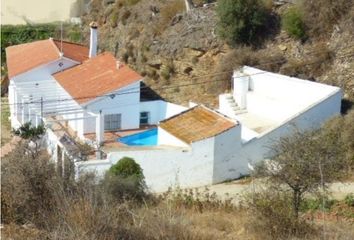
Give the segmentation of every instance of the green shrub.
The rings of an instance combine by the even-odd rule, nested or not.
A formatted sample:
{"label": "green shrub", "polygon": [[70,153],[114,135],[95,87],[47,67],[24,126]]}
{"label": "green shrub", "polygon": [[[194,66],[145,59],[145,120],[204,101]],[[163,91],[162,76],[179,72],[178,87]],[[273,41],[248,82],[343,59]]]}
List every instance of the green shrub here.
{"label": "green shrub", "polygon": [[344,200],[347,205],[351,207],[354,207],[354,194],[348,194],[345,198]]}
{"label": "green shrub", "polygon": [[141,168],[140,165],[135,162],[134,159],[127,157],[125,157],[121,159],[114,165],[109,169],[109,174],[116,176],[120,176],[124,178],[135,176],[136,177],[143,179],[143,173]]}
{"label": "green shrub", "polygon": [[324,199],[320,198],[310,199],[304,199],[304,200],[301,205],[301,211],[306,211],[311,210],[313,211],[318,210],[322,210],[329,211],[336,202],[336,200],[332,199],[327,198],[329,197],[324,197]]}
{"label": "green shrub", "polygon": [[118,12],[114,11],[111,16],[110,19],[111,24],[113,28],[117,27],[117,25],[119,14]]}
{"label": "green shrub", "polygon": [[45,132],[45,127],[42,125],[36,126],[38,127],[32,126],[30,122],[27,122],[22,125],[18,129],[13,131],[15,135],[19,136],[24,139],[35,140],[40,138]]}
{"label": "green shrub", "polygon": [[140,165],[135,162],[133,158],[125,157],[120,159],[117,163],[110,168],[105,177],[102,183],[103,186],[109,194],[115,198],[115,199],[122,200],[127,197],[135,199],[142,199],[145,195],[145,188],[146,188],[142,169],[141,169]]}
{"label": "green shrub", "polygon": [[233,45],[240,43],[247,44],[251,44],[259,40],[260,34],[264,28],[267,22],[268,12],[261,0],[219,0],[217,8],[217,13],[219,17],[218,26],[218,33],[221,38],[226,40],[228,44]]}
{"label": "green shrub", "polygon": [[282,17],[282,27],[289,35],[298,39],[303,39],[306,37],[305,28],[305,24],[304,24],[302,15],[299,9],[295,7],[291,7]]}

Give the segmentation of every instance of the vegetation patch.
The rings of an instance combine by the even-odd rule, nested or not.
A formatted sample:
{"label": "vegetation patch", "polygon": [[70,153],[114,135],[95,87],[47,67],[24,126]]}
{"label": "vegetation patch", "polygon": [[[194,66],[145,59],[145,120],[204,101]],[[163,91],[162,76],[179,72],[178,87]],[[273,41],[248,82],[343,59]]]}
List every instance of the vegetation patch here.
{"label": "vegetation patch", "polygon": [[252,44],[258,41],[262,31],[264,30],[267,23],[269,13],[261,0],[218,0],[217,12],[219,17],[218,26],[218,33],[221,38],[226,40],[228,44],[234,46],[237,44]]}
{"label": "vegetation patch", "polygon": [[288,9],[286,13],[282,16],[282,26],[285,31],[291,36],[298,39],[305,39],[306,37],[305,29],[305,25],[303,21],[303,17],[299,9],[295,7],[293,7]]}
{"label": "vegetation patch", "polygon": [[11,124],[9,119],[10,115],[10,109],[8,103],[8,98],[6,97],[1,97],[1,146],[2,146],[7,143],[11,140]]}

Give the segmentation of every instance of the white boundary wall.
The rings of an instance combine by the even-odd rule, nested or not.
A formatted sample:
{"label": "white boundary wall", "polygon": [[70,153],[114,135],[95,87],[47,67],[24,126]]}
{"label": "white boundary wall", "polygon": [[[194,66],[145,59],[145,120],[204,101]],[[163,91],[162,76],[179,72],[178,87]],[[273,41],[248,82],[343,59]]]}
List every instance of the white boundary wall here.
{"label": "white boundary wall", "polygon": [[212,183],[213,167],[214,138],[210,138],[208,139],[191,144],[191,148],[159,148],[159,147],[142,150],[132,150],[112,152],[108,154],[107,160],[101,160],[82,162],[76,163],[76,168],[78,173],[87,172],[94,172],[99,176],[103,176],[108,169],[122,158],[127,156],[132,158],[142,167],[147,186],[153,191],[156,192],[166,191],[170,187],[195,187]]}
{"label": "white boundary wall", "polygon": [[248,163],[255,164],[264,159],[269,157],[269,147],[277,140],[281,137],[291,134],[295,129],[304,130],[319,128],[324,122],[330,118],[340,114],[340,110],[342,94],[341,91],[337,91],[327,98],[319,100],[318,102],[289,119],[285,120],[278,126],[254,138],[246,143],[241,145],[237,142],[234,142],[230,147],[229,144],[234,136],[230,135],[222,135],[216,138],[216,143],[214,169],[213,183],[217,183],[228,179],[237,178],[249,172],[247,165]]}

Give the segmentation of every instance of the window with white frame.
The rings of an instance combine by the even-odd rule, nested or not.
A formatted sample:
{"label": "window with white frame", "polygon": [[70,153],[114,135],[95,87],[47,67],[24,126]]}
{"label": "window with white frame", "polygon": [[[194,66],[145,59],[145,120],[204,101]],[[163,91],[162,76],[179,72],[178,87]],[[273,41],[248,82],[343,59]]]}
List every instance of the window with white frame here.
{"label": "window with white frame", "polygon": [[109,115],[104,115],[104,130],[116,130],[121,129],[121,114],[107,114]]}
{"label": "window with white frame", "polygon": [[149,123],[149,112],[140,112],[140,125],[148,125]]}

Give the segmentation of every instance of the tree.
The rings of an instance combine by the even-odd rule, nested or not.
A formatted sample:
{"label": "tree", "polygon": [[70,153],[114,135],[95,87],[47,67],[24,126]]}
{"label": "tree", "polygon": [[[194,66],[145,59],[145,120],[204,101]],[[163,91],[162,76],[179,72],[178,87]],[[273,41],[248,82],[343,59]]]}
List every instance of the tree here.
{"label": "tree", "polygon": [[228,44],[233,45],[238,43],[251,44],[258,40],[259,35],[264,28],[266,24],[268,12],[261,0],[219,0],[217,8],[217,13],[219,17],[218,26],[218,33],[222,39],[226,40]]}
{"label": "tree", "polygon": [[21,137],[22,139],[27,140],[27,152],[29,152],[32,156],[34,159],[38,154],[41,146],[38,142],[42,136],[45,132],[45,127],[42,125],[36,126],[38,127],[32,126],[30,122],[27,122],[20,126],[17,130],[13,130],[14,134]]}
{"label": "tree", "polygon": [[297,130],[290,136],[282,138],[271,148],[271,152],[274,157],[271,161],[264,163],[256,168],[257,175],[269,177],[270,182],[278,186],[279,191],[290,190],[292,197],[292,207],[294,216],[297,220],[304,193],[313,193],[318,192],[321,188],[326,189],[329,183],[341,177],[345,168],[345,153],[341,139],[341,133],[332,129],[323,129],[304,132]]}

